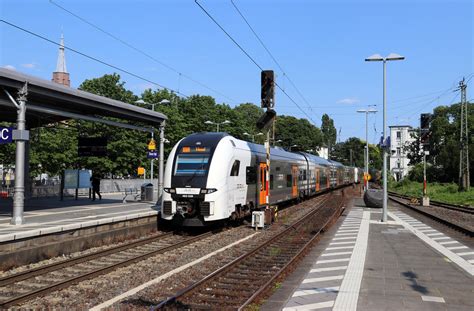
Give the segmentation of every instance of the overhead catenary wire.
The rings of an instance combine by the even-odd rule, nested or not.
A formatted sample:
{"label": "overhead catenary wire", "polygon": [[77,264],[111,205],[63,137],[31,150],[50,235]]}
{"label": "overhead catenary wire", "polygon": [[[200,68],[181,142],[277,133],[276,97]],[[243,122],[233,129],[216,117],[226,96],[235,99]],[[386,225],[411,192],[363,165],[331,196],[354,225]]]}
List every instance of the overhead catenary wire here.
{"label": "overhead catenary wire", "polygon": [[308,107],[312,112],[313,108],[306,99],[286,72],[281,65],[274,56],[254,29],[250,24],[247,19],[241,11],[234,2],[234,0],[231,0],[232,5],[247,25],[259,42],[266,51],[271,58],[279,68],[283,74],[283,76],[287,79],[299,95],[308,106]]}
{"label": "overhead catenary wire", "polygon": [[[196,5],[198,5],[201,10],[217,25],[235,45],[246,55],[248,59],[249,59],[262,71],[263,71],[263,67],[259,65],[257,61],[234,39],[206,9],[196,0],[195,1]],[[291,102],[295,104],[300,111],[302,111],[305,116],[314,124],[312,125],[316,125],[316,123],[300,106],[280,85],[276,82],[274,82],[275,86],[277,86],[280,90]]]}
{"label": "overhead catenary wire", "polygon": [[228,96],[217,90],[203,83],[171,66],[151,55],[145,51],[137,47],[115,35],[99,26],[82,17],[61,5],[52,0],[49,0],[50,3],[74,17],[85,23],[106,35],[135,51],[153,61],[166,68],[171,71],[175,72],[178,76],[178,90],[179,92],[181,81],[181,77],[183,77],[218,95],[231,101],[232,102],[236,103],[236,101]]}
{"label": "overhead catenary wire", "polygon": [[[146,78],[132,72],[126,69],[121,68],[117,66],[104,61],[95,57],[89,55],[70,47],[63,45],[64,49],[68,50],[89,59],[119,71],[134,77],[136,78],[154,85],[160,88],[179,94],[187,99],[189,96],[178,91]],[[19,30],[36,37],[55,45],[60,46],[62,45],[57,42],[39,34],[22,27],[14,24],[0,18],[0,22],[4,22],[3,23]]]}

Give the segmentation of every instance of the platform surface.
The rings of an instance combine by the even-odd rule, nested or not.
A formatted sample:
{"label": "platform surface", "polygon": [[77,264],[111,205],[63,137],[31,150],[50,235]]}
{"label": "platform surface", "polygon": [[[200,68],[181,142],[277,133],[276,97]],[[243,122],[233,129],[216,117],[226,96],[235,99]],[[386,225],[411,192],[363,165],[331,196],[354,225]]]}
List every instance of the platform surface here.
{"label": "platform surface", "polygon": [[62,202],[57,198],[32,199],[25,202],[24,224],[20,225],[11,225],[12,200],[0,200],[0,242],[6,242],[21,239],[40,236],[41,235],[111,223],[144,217],[158,214],[158,208],[153,202],[147,202],[133,201],[131,196],[127,203],[122,203],[123,194],[103,194],[102,200],[96,199],[94,202],[86,197],[81,197],[77,200],[71,197],[65,198]]}
{"label": "platform surface", "polygon": [[445,310],[474,310],[474,251],[472,239],[461,236],[439,224],[434,224],[390,202],[388,223],[380,223],[381,209],[366,209],[362,199],[356,198],[352,206],[338,222],[320,241],[298,267],[264,304],[261,310]]}

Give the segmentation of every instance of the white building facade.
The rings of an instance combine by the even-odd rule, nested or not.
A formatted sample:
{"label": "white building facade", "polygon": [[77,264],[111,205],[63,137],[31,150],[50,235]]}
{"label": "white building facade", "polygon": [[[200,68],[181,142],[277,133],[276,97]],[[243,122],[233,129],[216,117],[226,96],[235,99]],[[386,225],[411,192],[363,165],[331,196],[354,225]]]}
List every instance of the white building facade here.
{"label": "white building facade", "polygon": [[394,178],[398,181],[402,179],[407,175],[411,168],[409,159],[407,157],[407,153],[403,148],[407,146],[412,143],[415,139],[411,137],[411,133],[413,132],[413,128],[408,125],[396,125],[394,126],[389,126],[390,130],[390,157],[389,166],[390,172]]}

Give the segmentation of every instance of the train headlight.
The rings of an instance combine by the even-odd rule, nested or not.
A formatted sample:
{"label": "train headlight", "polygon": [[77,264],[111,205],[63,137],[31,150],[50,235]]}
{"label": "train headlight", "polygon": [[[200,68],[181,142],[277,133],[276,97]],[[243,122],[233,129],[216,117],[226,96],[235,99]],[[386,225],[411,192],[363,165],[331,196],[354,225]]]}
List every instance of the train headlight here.
{"label": "train headlight", "polygon": [[172,194],[176,193],[176,189],[172,188],[164,188],[164,190],[163,188],[164,192]]}
{"label": "train headlight", "polygon": [[213,193],[217,191],[217,189],[213,188],[207,188],[209,189],[203,188],[205,189],[201,189],[200,192],[202,194],[208,194]]}

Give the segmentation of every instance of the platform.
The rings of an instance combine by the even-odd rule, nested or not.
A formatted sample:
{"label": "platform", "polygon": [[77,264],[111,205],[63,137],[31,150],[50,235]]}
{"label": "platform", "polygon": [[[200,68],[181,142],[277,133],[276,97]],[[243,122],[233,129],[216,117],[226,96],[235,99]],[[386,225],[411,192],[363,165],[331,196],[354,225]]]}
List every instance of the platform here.
{"label": "platform", "polygon": [[103,194],[103,199],[93,201],[85,197],[79,197],[78,201],[73,198],[65,198],[62,202],[57,198],[32,199],[25,202],[24,225],[10,225],[12,204],[12,200],[0,200],[0,242],[4,242],[33,237],[75,229],[91,227],[104,224],[133,219],[154,215],[158,213],[154,203],[134,201],[122,203],[123,194]]}
{"label": "platform", "polygon": [[389,208],[389,222],[381,223],[381,210],[365,208],[362,198],[355,198],[351,207],[303,260],[298,267],[262,306],[261,310],[452,310],[474,310],[474,256],[473,241],[453,232],[438,224],[428,224],[418,220],[416,215],[411,216],[401,207],[391,202]]}

